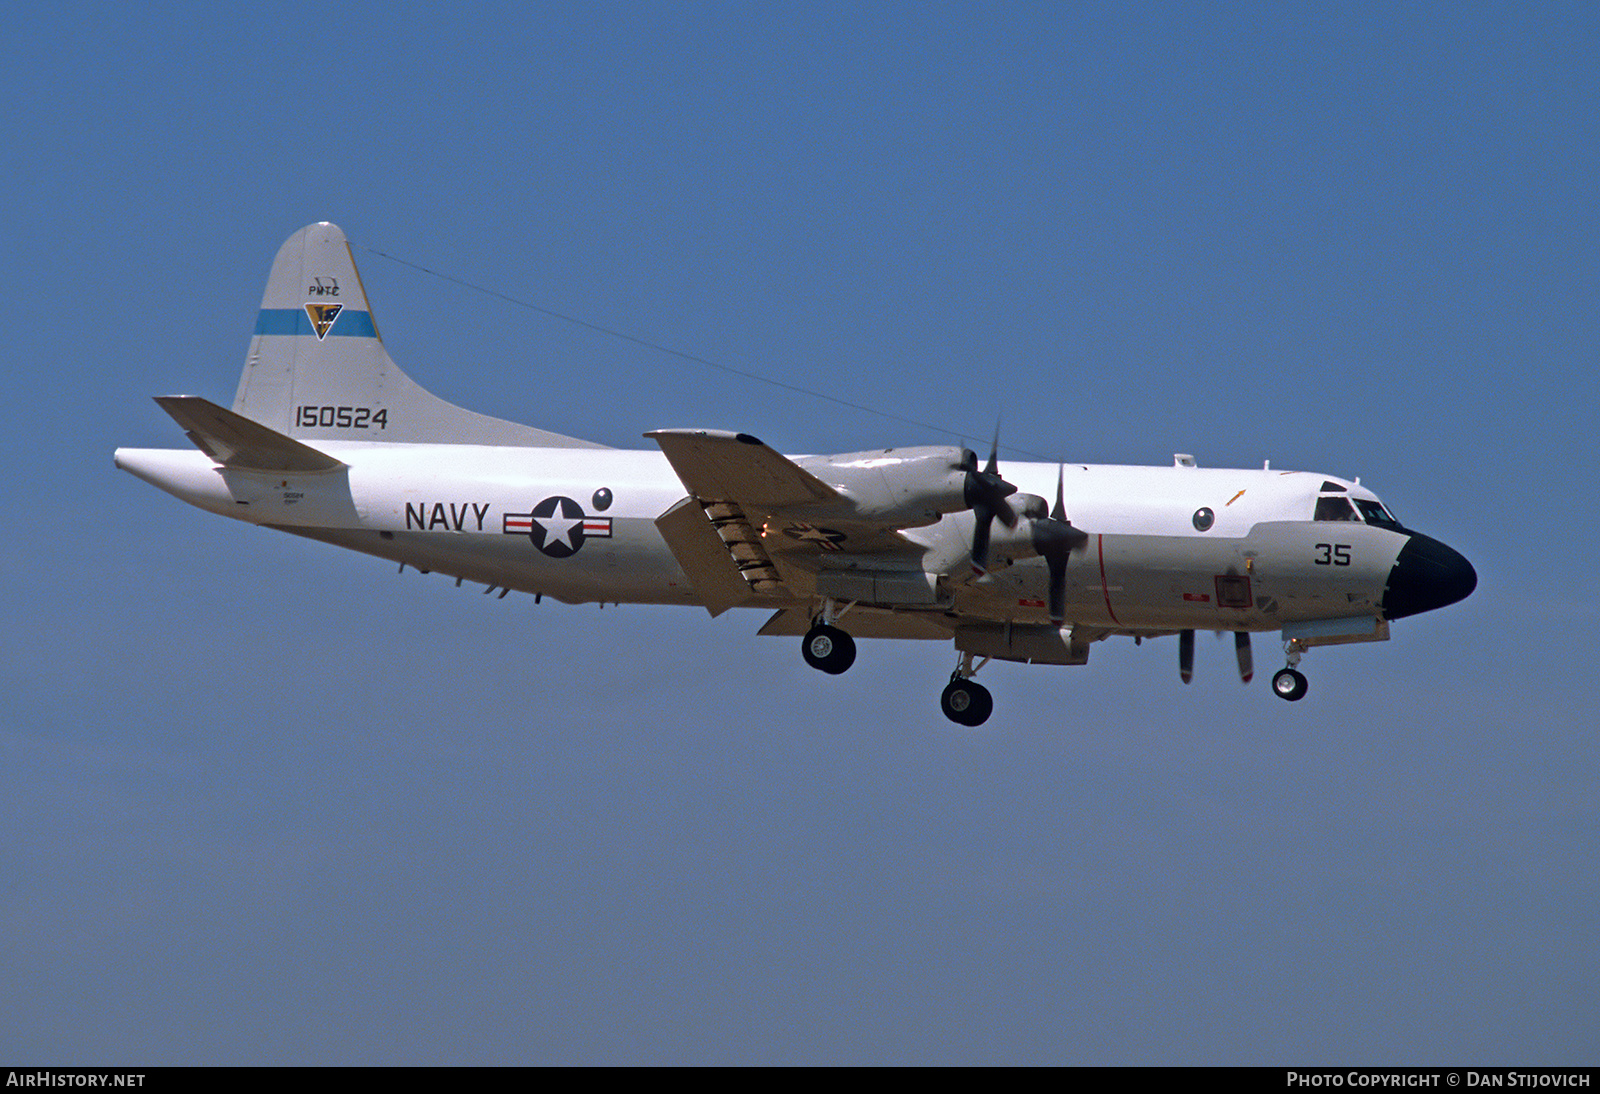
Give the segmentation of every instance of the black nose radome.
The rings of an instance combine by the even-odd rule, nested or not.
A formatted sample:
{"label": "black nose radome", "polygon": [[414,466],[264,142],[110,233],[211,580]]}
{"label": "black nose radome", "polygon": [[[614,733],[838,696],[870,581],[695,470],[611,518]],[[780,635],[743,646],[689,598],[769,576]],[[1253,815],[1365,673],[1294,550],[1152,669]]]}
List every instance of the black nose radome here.
{"label": "black nose radome", "polygon": [[1392,620],[1426,612],[1458,602],[1472,593],[1477,583],[1476,571],[1464,556],[1441,542],[1412,532],[1391,569],[1382,605],[1383,617]]}

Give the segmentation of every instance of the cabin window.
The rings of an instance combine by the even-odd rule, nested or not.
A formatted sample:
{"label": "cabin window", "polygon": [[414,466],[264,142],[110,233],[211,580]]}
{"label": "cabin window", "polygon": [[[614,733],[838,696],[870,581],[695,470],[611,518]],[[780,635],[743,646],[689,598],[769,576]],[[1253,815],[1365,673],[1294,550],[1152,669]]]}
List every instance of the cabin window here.
{"label": "cabin window", "polygon": [[1392,517],[1380,502],[1362,499],[1356,499],[1356,504],[1367,523],[1392,530],[1402,530],[1400,523]]}
{"label": "cabin window", "polygon": [[1320,497],[1317,501],[1314,517],[1315,521],[1360,521],[1348,497]]}
{"label": "cabin window", "polygon": [[1215,515],[1213,510],[1208,507],[1202,507],[1193,514],[1192,522],[1196,530],[1203,532],[1207,531],[1214,525]]}

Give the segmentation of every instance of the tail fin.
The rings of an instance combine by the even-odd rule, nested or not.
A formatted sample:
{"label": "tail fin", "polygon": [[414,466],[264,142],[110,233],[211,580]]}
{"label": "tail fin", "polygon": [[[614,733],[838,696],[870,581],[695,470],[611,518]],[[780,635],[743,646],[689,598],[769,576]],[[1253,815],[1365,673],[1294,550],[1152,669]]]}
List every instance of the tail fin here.
{"label": "tail fin", "polygon": [[600,448],[604,446],[469,411],[437,398],[413,382],[390,359],[379,335],[347,239],[337,226],[324,222],[301,229],[282,246],[273,265],[254,335],[233,406],[235,412],[293,438],[545,447]]}

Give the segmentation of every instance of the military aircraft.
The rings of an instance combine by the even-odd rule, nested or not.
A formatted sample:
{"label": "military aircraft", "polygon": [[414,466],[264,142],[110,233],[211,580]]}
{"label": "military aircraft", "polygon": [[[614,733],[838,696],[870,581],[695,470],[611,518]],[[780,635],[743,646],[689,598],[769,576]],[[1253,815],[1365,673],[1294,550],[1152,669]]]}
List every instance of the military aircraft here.
{"label": "military aircraft", "polygon": [[803,659],[825,674],[849,669],[859,637],[952,641],[958,660],[940,699],[944,715],[962,726],[982,725],[993,709],[992,695],[972,677],[992,659],[1059,665],[1085,665],[1095,641],[1179,635],[1180,675],[1192,678],[1195,631],[1234,632],[1240,678],[1252,678],[1251,632],[1279,631],[1288,664],[1273,677],[1272,691],[1293,702],[1308,691],[1299,659],[1312,646],[1387,640],[1391,621],[1459,602],[1474,590],[1477,574],[1460,553],[1399,523],[1371,490],[1336,476],[1288,471],[1203,469],[1182,453],[1167,467],[1016,463],[1001,469],[995,443],[981,467],[973,450],[955,446],[895,448],[835,455],[785,456],[744,432],[667,428],[646,433],[655,449],[621,450],[464,410],[427,393],[392,362],[379,333],[345,235],[323,222],[293,234],[277,254],[231,411],[195,395],[155,399],[186,433],[196,450],[117,449],[115,465],[201,509],[477,583],[502,597],[512,590],[569,602],[701,605],[714,616],[737,606],[771,611],[759,634],[800,637]]}

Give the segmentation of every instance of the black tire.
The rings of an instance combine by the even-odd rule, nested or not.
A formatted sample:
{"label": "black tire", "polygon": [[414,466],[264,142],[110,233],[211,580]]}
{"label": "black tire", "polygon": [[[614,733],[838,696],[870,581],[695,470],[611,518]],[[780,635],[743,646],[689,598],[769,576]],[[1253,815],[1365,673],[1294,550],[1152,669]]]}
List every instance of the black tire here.
{"label": "black tire", "polygon": [[968,679],[957,678],[948,684],[941,695],[941,709],[950,720],[964,726],[975,727],[986,722],[993,710],[992,696],[986,688]]}
{"label": "black tire", "polygon": [[1303,698],[1308,690],[1308,681],[1304,675],[1293,669],[1285,668],[1273,676],[1272,686],[1274,693],[1287,701],[1297,701]]}
{"label": "black tire", "polygon": [[802,654],[807,664],[820,671],[834,675],[842,674],[850,668],[856,658],[856,647],[853,639],[847,632],[832,626],[820,624],[811,628],[802,641]]}

